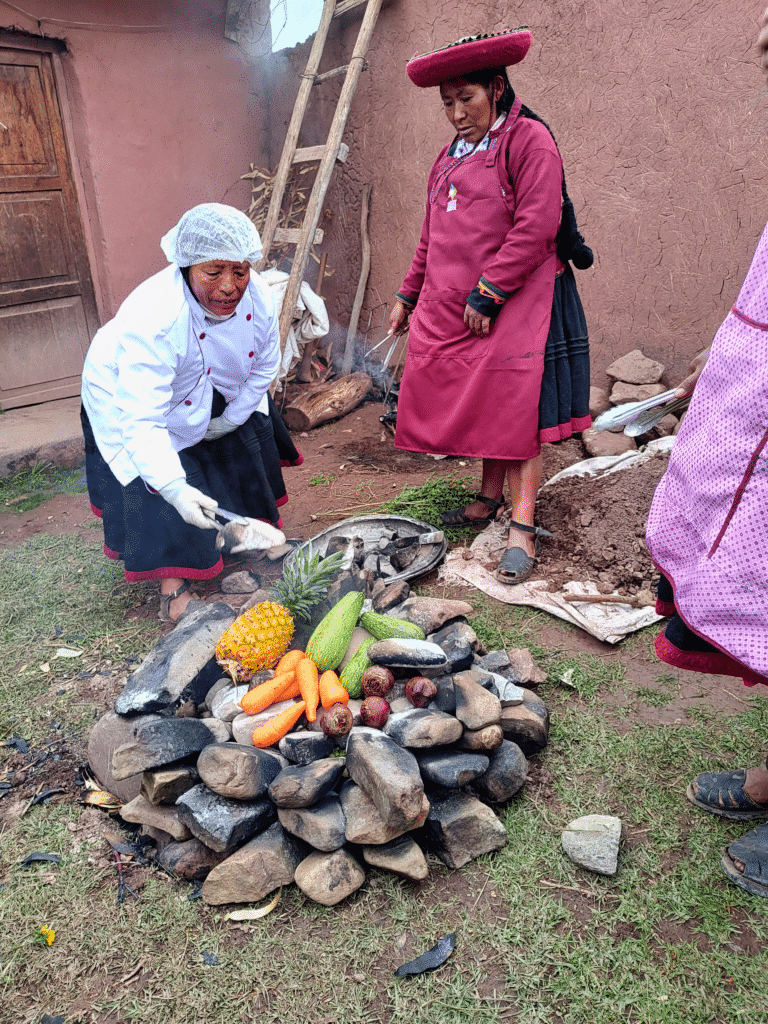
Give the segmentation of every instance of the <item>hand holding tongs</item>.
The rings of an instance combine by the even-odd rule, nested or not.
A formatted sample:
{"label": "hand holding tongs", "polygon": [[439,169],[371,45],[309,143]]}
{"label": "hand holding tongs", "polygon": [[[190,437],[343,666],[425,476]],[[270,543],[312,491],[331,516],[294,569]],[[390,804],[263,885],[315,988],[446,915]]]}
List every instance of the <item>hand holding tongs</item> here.
{"label": "hand holding tongs", "polygon": [[667,414],[686,408],[690,400],[689,396],[672,401],[677,389],[672,389],[651,398],[637,402],[624,403],[606,411],[599,415],[592,425],[598,431],[614,430],[623,426],[625,435],[630,436],[638,436],[648,431]]}

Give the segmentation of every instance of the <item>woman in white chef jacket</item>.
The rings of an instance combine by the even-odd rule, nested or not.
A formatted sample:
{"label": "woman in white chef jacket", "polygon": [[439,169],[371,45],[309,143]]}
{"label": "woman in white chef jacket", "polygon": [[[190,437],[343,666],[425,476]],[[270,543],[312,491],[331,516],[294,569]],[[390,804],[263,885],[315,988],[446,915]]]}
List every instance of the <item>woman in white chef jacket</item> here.
{"label": "woman in white chef jacket", "polygon": [[280,465],[298,465],[303,461],[267,391],[278,369],[280,352],[277,319],[269,289],[249,268],[262,254],[259,233],[244,213],[226,205],[211,203],[192,208],[160,242],[171,266],[145,281],[126,298],[115,317],[96,333],[84,363],[82,392],[87,481],[92,508],[103,520],[106,556],[124,561],[126,580],[160,579],[161,618],[176,621],[191,598],[188,581],[213,578],[224,565],[214,543],[218,526],[211,511],[218,506],[281,527],[278,507],[287,501]]}

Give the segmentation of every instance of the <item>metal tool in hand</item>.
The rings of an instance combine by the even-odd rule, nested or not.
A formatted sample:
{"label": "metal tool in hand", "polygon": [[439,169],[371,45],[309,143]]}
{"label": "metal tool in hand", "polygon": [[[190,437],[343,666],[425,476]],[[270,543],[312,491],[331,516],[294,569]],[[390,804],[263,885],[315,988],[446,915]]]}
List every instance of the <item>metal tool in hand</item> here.
{"label": "metal tool in hand", "polygon": [[248,518],[241,515],[235,514],[226,510],[217,507],[211,510],[213,514],[222,518],[228,521],[240,523],[247,525],[249,521]]}
{"label": "metal tool in hand", "polygon": [[689,395],[663,406],[645,410],[626,424],[624,430],[625,436],[636,437],[645,434],[660,422],[668,414],[684,411],[690,403],[691,396]]}
{"label": "metal tool in hand", "polygon": [[645,400],[637,402],[624,403],[602,413],[597,417],[593,424],[594,429],[599,431],[614,430],[624,426],[638,417],[647,410],[654,409],[658,406],[664,405],[674,397],[676,389],[672,389],[661,394]]}

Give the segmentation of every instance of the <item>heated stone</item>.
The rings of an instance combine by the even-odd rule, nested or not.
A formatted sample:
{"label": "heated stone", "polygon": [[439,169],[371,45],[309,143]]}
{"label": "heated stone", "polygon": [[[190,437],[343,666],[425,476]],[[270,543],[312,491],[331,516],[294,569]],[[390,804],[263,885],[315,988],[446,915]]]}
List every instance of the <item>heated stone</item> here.
{"label": "heated stone", "polygon": [[477,679],[477,673],[471,671],[456,673],[453,677],[456,702],[455,716],[467,729],[478,730],[499,722],[501,718],[502,708],[499,698],[481,685]]}
{"label": "heated stone", "polygon": [[278,714],[292,706],[297,701],[293,699],[278,702],[263,711],[251,716],[241,712],[231,723],[232,733],[234,741],[245,745],[252,744],[252,735],[254,730],[273,716]]}
{"label": "heated stone", "polygon": [[486,771],[489,765],[489,757],[480,754],[456,752],[429,752],[423,754],[419,754],[417,758],[423,779],[428,782],[451,789],[458,789],[468,784]]}
{"label": "heated stone", "polygon": [[411,669],[415,672],[438,668],[443,669],[447,668],[448,660],[442,649],[436,644],[416,639],[393,638],[375,642],[368,648],[368,657],[373,663],[383,665],[387,667]]}
{"label": "heated stone", "polygon": [[315,849],[328,852],[341,848],[345,842],[345,819],[338,796],[327,796],[310,808],[278,808],[278,818],[284,829],[306,842]]}
{"label": "heated stone", "polygon": [[207,904],[248,903],[258,901],[279,887],[293,882],[297,867],[306,856],[307,847],[285,831],[279,823],[275,822],[261,834],[252,839],[216,867],[211,870],[202,888],[202,898]]}
{"label": "heated stone", "polygon": [[484,752],[494,750],[503,744],[504,736],[503,731],[500,724],[494,724],[478,730],[464,730],[459,745],[461,749]]}
{"label": "heated stone", "polygon": [[261,577],[248,570],[241,570],[232,573],[222,579],[220,584],[222,593],[227,594],[253,594],[261,585]]}
{"label": "heated stone", "polygon": [[210,706],[211,713],[217,719],[230,723],[239,715],[244,712],[239,703],[251,687],[249,683],[238,686],[231,686],[226,689],[220,689],[212,700]]}
{"label": "heated stone", "polygon": [[456,706],[456,699],[453,681],[453,677],[449,675],[432,678],[437,688],[437,693],[432,704],[439,710],[448,714],[454,714]]}
{"label": "heated stone", "polygon": [[664,365],[648,358],[638,348],[613,361],[606,369],[606,374],[616,380],[632,384],[657,384],[664,372]]}
{"label": "heated stone", "polygon": [[540,752],[547,745],[549,725],[549,716],[545,705],[537,695],[525,688],[523,704],[502,708],[501,725],[506,739],[516,742],[527,758]]}
{"label": "heated stone", "polygon": [[222,601],[203,605],[182,618],[173,631],[162,638],[130,677],[115,703],[115,711],[119,714],[134,714],[160,710],[179,701],[189,699],[199,705],[222,672],[214,657],[216,643],[236,617],[234,611]]}
{"label": "heated stone", "polygon": [[378,730],[365,728],[360,728],[351,733],[346,748],[346,765],[348,774],[366,793],[374,803],[389,827],[402,833],[422,824],[424,819],[424,789],[417,762],[414,756]]}
{"label": "heated stone", "polygon": [[296,765],[285,768],[275,777],[269,787],[268,794],[278,808],[302,808],[312,806],[332,789],[343,773],[345,766],[345,757],[335,757],[315,761],[305,766]]}
{"label": "heated stone", "polygon": [[281,771],[280,763],[271,755],[256,747],[233,743],[210,744],[201,751],[197,763],[197,770],[202,781],[215,793],[226,798],[240,800],[252,800],[265,795],[270,784]]}
{"label": "heated stone", "polygon": [[412,622],[421,628],[426,635],[434,633],[452,620],[470,615],[473,610],[472,606],[466,602],[455,600],[411,596],[387,613]]}
{"label": "heated stone", "polygon": [[520,747],[514,742],[504,740],[497,748],[489,753],[490,763],[487,771],[473,783],[472,788],[481,798],[493,803],[502,803],[508,800],[518,792],[524,784],[527,776],[528,763]]}
{"label": "heated stone", "polygon": [[134,774],[148,769],[170,764],[197,753],[210,743],[214,742],[216,737],[206,721],[188,718],[182,719],[173,717],[159,719],[137,727],[132,739],[116,748],[112,756],[112,771],[116,779],[125,779]]}
{"label": "heated stone", "polygon": [[[348,842],[359,844],[384,844],[403,834],[404,829],[391,827],[384,819],[373,802],[359,786],[351,780],[347,780],[340,789],[340,801],[346,824],[346,838]],[[424,796],[423,818],[426,818],[429,806],[427,799]]]}
{"label": "heated stone", "polygon": [[177,802],[180,817],[194,835],[212,849],[219,852],[230,851],[255,834],[262,831],[275,820],[276,810],[272,802],[266,798],[250,802],[231,800],[215,794],[201,783],[183,794]]}
{"label": "heated stone", "polygon": [[389,716],[383,731],[402,747],[413,748],[429,748],[453,743],[461,737],[463,731],[461,723],[453,716],[438,710],[410,708],[412,709]]}
{"label": "heated stone", "polygon": [[159,866],[170,872],[179,878],[189,881],[201,881],[208,875],[212,868],[221,863],[225,854],[215,852],[197,839],[192,838],[182,842],[171,842],[166,845],[156,859]]}
{"label": "heated stone", "polygon": [[281,754],[294,764],[306,765],[316,760],[326,758],[333,750],[335,746],[334,740],[321,732],[297,731],[282,737],[279,743],[279,749]]}
{"label": "heated stone", "polygon": [[449,671],[454,672],[464,670],[472,665],[475,653],[481,646],[475,631],[464,620],[457,620],[428,636],[428,640],[438,644],[445,652],[449,662]]}
{"label": "heated stone", "polygon": [[355,858],[346,849],[340,849],[330,853],[313,852],[297,866],[294,880],[303,893],[314,901],[327,906],[333,906],[340,902],[362,886],[365,879],[365,873]]}
{"label": "heated stone", "polygon": [[383,590],[373,596],[373,607],[374,611],[384,614],[392,614],[392,609],[400,605],[409,597],[410,591],[409,584],[404,580],[397,580],[385,586]]}
{"label": "heated stone", "polygon": [[365,862],[375,867],[386,870],[411,881],[417,882],[422,881],[428,877],[428,866],[422,850],[411,836],[405,835],[385,844],[376,846],[364,846],[362,851]]}
{"label": "heated stone", "polygon": [[144,795],[140,794],[131,801],[120,808],[120,817],[130,823],[139,824],[162,830],[167,833],[175,840],[181,841],[191,838],[191,832],[182,821],[176,808],[168,806],[157,806],[149,802]]}
{"label": "heated stone", "polygon": [[153,805],[174,804],[178,797],[200,781],[196,769],[191,766],[180,766],[178,767],[162,768],[145,771],[142,776],[141,787],[141,792]]}
{"label": "heated stone", "polygon": [[142,780],[142,768],[120,780],[114,776],[112,769],[112,755],[116,749],[134,740],[136,731],[149,723],[160,721],[159,715],[150,715],[128,718],[109,711],[98,720],[91,730],[88,739],[88,763],[102,789],[116,796],[123,802],[131,801],[140,792]]}
{"label": "heated stone", "polygon": [[460,792],[443,798],[433,798],[428,817],[421,834],[428,848],[432,851],[450,868],[459,868],[481,855],[500,848],[507,842],[507,831],[492,809],[475,797]]}

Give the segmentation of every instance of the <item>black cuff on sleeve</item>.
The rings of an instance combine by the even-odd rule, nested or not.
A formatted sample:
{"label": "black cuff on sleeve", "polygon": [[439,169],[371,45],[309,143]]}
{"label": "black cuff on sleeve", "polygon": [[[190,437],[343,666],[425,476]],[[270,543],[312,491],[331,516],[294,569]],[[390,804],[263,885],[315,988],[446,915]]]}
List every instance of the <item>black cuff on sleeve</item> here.
{"label": "black cuff on sleeve", "polygon": [[414,308],[417,302],[418,297],[407,297],[400,292],[396,292],[396,298],[400,300],[404,304],[410,307],[410,308]]}
{"label": "black cuff on sleeve", "polygon": [[499,314],[503,307],[503,303],[497,301],[482,293],[479,286],[476,286],[470,294],[467,300],[467,304],[483,316],[489,317],[494,320]]}

